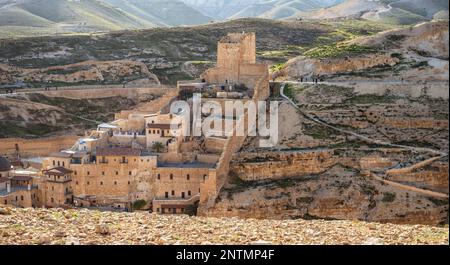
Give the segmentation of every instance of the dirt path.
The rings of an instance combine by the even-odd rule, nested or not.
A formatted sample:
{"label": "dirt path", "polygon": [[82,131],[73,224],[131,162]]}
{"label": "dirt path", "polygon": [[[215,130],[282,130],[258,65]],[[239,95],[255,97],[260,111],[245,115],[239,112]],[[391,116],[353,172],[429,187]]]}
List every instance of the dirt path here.
{"label": "dirt path", "polygon": [[281,96],[285,99],[303,115],[306,118],[311,121],[339,132],[345,134],[353,136],[365,142],[385,146],[397,148],[402,148],[410,150],[417,152],[427,152],[435,154],[442,156],[447,156],[448,154],[440,151],[429,148],[415,147],[403,145],[393,144],[392,143],[379,140],[375,140],[370,138],[363,135],[358,134],[354,132],[342,129],[329,124],[314,117],[305,112],[295,103],[288,97],[284,93],[284,89],[287,83],[283,83],[280,92]]}

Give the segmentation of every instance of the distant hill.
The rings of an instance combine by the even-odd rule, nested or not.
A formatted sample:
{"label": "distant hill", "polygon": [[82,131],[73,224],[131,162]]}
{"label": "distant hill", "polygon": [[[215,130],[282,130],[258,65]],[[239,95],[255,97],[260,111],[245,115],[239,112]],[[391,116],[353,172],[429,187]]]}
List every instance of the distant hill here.
{"label": "distant hill", "polygon": [[208,22],[213,19],[207,16],[193,8],[187,5],[183,1],[175,0],[101,0],[127,13],[135,16],[146,21],[149,21],[156,25],[161,26],[193,25],[203,24]]}
{"label": "distant hill", "polygon": [[410,25],[426,21],[448,19],[448,0],[296,0],[0,0],[0,38],[83,33],[163,27],[208,24],[213,21],[218,22],[242,18],[261,18],[281,20],[288,19],[319,19],[361,18],[372,21],[397,25]]}
{"label": "distant hill", "polygon": [[205,14],[218,20],[249,17],[261,17],[275,19],[282,19],[291,16],[299,11],[308,11],[320,8],[334,5],[343,1],[341,0],[182,0],[187,4],[197,9]]}
{"label": "distant hill", "polygon": [[449,4],[448,0],[428,0],[426,1],[420,0],[346,0],[344,2],[327,8],[324,8],[310,12],[299,11],[291,18],[322,19],[331,19],[348,17],[357,18],[355,17],[362,18],[374,21],[380,21],[385,23],[400,24],[414,24],[419,22],[432,20],[435,14],[441,15],[448,11]]}
{"label": "distant hill", "polygon": [[31,35],[49,32],[56,33],[81,33],[85,32],[148,28],[150,27],[199,24],[207,23],[211,19],[178,0],[21,0],[17,1],[3,0],[0,4],[0,35],[7,36],[22,35]]}

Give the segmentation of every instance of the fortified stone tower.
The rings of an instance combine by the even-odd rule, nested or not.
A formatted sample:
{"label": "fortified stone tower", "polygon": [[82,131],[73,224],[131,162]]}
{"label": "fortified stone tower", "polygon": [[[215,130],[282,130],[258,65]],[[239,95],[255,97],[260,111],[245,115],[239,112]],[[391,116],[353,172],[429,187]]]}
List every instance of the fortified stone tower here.
{"label": "fortified stone tower", "polygon": [[245,84],[249,89],[254,89],[255,84],[258,79],[268,74],[268,67],[264,64],[256,64],[256,33],[230,33],[218,42],[217,61],[217,66],[205,72],[202,77],[207,83],[214,84]]}

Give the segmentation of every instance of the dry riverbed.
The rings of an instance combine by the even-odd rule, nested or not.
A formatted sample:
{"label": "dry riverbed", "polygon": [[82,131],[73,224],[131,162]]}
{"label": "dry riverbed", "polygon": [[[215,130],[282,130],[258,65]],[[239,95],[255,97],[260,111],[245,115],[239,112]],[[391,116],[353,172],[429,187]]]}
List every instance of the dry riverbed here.
{"label": "dry riverbed", "polygon": [[74,245],[129,244],[136,244],[140,245],[151,244],[163,245],[170,244],[319,244],[449,244],[449,229],[420,225],[403,225],[368,223],[356,221],[289,220],[264,220],[248,219],[191,217],[183,215],[158,215],[145,212],[123,213],[104,212],[85,210],[41,209],[24,209],[0,207],[0,244],[70,244]]}

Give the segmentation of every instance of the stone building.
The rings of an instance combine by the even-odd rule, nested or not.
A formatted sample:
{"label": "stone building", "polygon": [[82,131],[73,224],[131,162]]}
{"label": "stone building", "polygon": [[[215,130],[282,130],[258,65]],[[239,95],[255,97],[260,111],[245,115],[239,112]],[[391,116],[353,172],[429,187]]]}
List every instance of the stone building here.
{"label": "stone building", "polygon": [[[165,105],[161,104],[158,112],[146,113],[141,110],[121,112],[113,122],[101,124],[94,130],[87,132],[85,136],[78,139],[70,149],[60,151],[52,154],[43,161],[41,170],[36,176],[29,178],[18,178],[16,183],[30,192],[30,203],[22,203],[24,207],[36,206],[57,207],[104,207],[130,210],[136,201],[145,201],[147,207],[158,213],[165,214],[194,213],[203,196],[203,201],[217,193],[217,185],[223,181],[222,177],[226,174],[231,155],[243,142],[241,138],[236,138],[231,130],[222,137],[209,140],[202,136],[197,139],[183,135],[186,126],[192,126],[181,119],[182,113],[169,113],[170,103],[177,99],[179,93],[175,93],[167,100]],[[205,88],[212,91],[222,92],[217,98],[224,102],[228,98],[246,101],[255,94],[264,100],[268,93],[268,69],[266,65],[256,63],[256,42],[254,33],[234,34],[233,32],[218,42],[218,60],[217,67],[206,71],[201,77],[201,81],[179,82],[177,89],[182,90],[188,87],[201,90]],[[193,149],[196,140],[203,141],[204,148]],[[1,177],[0,187],[6,186],[5,182],[14,180]],[[4,161],[0,171],[8,166]],[[236,118],[235,123],[244,121]],[[238,93],[230,90],[240,89]],[[154,147],[160,142],[159,148]],[[229,91],[223,91],[226,86]],[[209,153],[212,148],[215,152]]]}
{"label": "stone building", "polygon": [[39,188],[37,184],[39,180],[37,172],[33,172],[20,170],[11,165],[9,161],[5,158],[0,156],[0,205],[14,205],[20,207],[39,207],[42,201]]}

